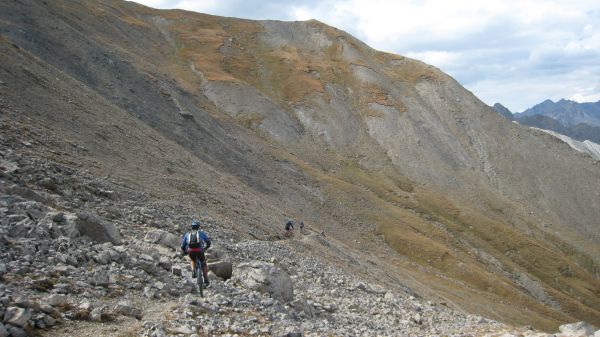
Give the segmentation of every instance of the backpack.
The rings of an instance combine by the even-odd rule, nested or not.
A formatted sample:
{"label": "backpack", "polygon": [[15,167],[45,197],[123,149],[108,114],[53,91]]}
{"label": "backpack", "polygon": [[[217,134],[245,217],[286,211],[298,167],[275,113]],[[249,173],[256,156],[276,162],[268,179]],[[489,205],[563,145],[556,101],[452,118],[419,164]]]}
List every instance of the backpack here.
{"label": "backpack", "polygon": [[196,231],[196,233],[194,235],[191,231],[189,234],[189,238],[188,247],[191,248],[202,248],[202,244],[199,231]]}

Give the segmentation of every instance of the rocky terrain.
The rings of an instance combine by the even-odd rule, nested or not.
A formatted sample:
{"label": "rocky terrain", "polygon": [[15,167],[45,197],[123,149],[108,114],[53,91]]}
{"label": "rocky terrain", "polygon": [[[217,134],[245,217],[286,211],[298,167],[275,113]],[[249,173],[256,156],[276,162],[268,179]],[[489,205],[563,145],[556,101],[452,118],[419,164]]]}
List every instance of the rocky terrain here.
{"label": "rocky terrain", "polygon": [[[447,75],[419,61],[376,51],[344,32],[316,21],[296,22],[250,21],[179,11],[161,11],[122,1],[27,1],[0,1],[0,100],[2,211],[1,223],[2,335],[214,335],[500,335],[504,334],[544,335],[539,331],[593,334],[589,325],[562,326],[581,321],[600,326],[600,193],[600,167],[597,160],[576,152],[552,136],[505,120]],[[202,219],[216,243],[212,257],[213,282],[203,300],[194,295],[186,261],[176,256],[176,241],[193,218]],[[308,233],[283,241],[283,222],[289,217],[306,222]]]}
{"label": "rocky terrain", "polygon": [[[338,259],[362,266],[361,255],[346,249],[335,239],[309,229],[288,240],[265,241],[245,238],[218,219],[203,217],[204,229],[211,235],[216,245],[208,253],[211,284],[203,298],[198,295],[186,261],[178,255],[179,235],[195,212],[124,187],[108,179],[100,179],[72,167],[66,166],[35,156],[37,140],[5,128],[0,144],[2,174],[1,179],[0,275],[2,279],[0,303],[0,336],[203,336],[466,336],[551,336],[526,327],[516,329],[486,318],[466,314],[449,308],[447,303],[426,300],[407,290],[379,283],[375,278],[349,273],[350,268],[341,268],[324,257],[334,253]],[[581,324],[561,327],[561,336],[592,336],[593,326]],[[223,271],[218,261],[233,263],[233,274]]]}

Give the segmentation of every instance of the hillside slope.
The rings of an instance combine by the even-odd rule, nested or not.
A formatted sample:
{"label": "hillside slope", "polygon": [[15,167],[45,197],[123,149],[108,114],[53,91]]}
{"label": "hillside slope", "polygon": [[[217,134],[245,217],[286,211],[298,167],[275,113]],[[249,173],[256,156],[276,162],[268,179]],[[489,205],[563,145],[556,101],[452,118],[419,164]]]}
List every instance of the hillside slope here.
{"label": "hillside slope", "polygon": [[375,51],[346,33],[316,21],[298,22],[250,21],[179,11],[161,11],[122,1],[69,2],[55,0],[0,3],[0,72],[3,125],[14,125],[27,134],[31,129],[57,143],[40,141],[37,155],[68,165],[75,163],[96,176],[110,178],[132,188],[218,218],[243,237],[271,241],[279,235],[285,217],[301,219],[314,228],[326,230],[348,250],[359,249],[373,266],[369,270],[338,260],[340,266],[377,282],[401,286],[429,298],[441,298],[450,305],[503,321],[552,329],[563,321],[584,320],[600,325],[600,223],[600,168],[594,159],[576,153],[552,136],[506,121],[447,75],[419,61]]}

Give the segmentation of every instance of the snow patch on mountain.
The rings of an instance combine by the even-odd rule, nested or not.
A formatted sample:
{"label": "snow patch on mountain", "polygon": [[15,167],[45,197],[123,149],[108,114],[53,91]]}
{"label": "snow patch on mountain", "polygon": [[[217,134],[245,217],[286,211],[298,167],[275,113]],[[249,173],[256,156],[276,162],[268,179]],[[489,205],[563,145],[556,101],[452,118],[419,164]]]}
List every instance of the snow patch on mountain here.
{"label": "snow patch on mountain", "polygon": [[532,127],[530,128],[534,129],[539,130],[550,134],[557,138],[558,138],[566,143],[571,147],[577,151],[589,154],[591,157],[597,160],[600,160],[600,144],[595,143],[588,140],[583,141],[583,142],[575,140],[565,135],[549,130]]}

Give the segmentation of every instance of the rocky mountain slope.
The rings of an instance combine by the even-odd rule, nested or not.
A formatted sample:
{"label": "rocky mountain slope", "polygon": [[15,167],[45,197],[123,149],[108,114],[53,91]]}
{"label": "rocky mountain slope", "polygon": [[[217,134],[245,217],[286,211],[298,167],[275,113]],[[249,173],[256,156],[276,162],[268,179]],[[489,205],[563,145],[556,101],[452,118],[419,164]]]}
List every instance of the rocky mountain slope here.
{"label": "rocky mountain slope", "polygon": [[[261,327],[291,325],[309,334],[335,333],[357,316],[378,317],[366,330],[348,330],[347,335],[377,335],[380,324],[390,322],[389,335],[406,329],[411,336],[422,333],[415,306],[431,301],[425,334],[449,334],[498,328],[497,323],[457,314],[455,309],[508,323],[555,331],[561,323],[584,320],[600,326],[599,233],[600,168],[594,159],[576,153],[552,136],[506,121],[441,71],[415,60],[375,51],[343,32],[315,21],[299,22],[250,21],[179,11],[160,11],[121,1],[55,1],[0,2],[0,102],[3,142],[3,236],[8,243],[2,252],[3,278],[12,295],[3,301],[12,328],[31,328],[27,310],[41,315],[35,304],[20,302],[19,294],[28,286],[31,298],[45,299],[47,291],[68,294],[70,306],[98,309],[94,318],[123,320],[137,312],[118,300],[142,301],[136,296],[159,297],[147,305],[147,317],[161,317],[181,325],[169,326],[149,318],[147,326],[131,325],[131,329],[174,334],[194,317],[213,319],[215,326],[230,316],[229,325],[214,327],[218,333],[235,333],[231,324],[244,331],[255,325],[258,334],[278,333]],[[270,306],[240,284],[215,282],[214,294],[205,302],[183,302],[185,278],[166,271],[172,252],[158,250],[155,240],[144,241],[148,232],[157,228],[178,236],[192,217],[210,220],[209,230],[230,256],[235,270],[250,260],[266,260],[296,277],[294,297],[309,304]],[[108,245],[85,225],[73,233],[49,213],[65,213],[71,221],[100,218],[92,223],[112,224],[123,239]],[[312,232],[305,239],[280,242],[285,218],[303,219]],[[96,242],[92,253],[60,247],[61,239],[76,247],[87,239]],[[36,216],[16,204],[33,200],[47,207]],[[398,308],[379,304],[389,292],[404,299]],[[47,249],[37,244],[40,234],[57,228]],[[366,292],[369,305],[347,300],[353,291]],[[57,268],[57,274],[35,275],[36,268]],[[89,297],[106,303],[79,303],[87,290]],[[79,332],[96,329],[82,321]],[[312,310],[325,316],[301,316]],[[326,241],[314,235],[324,230]]]}
{"label": "rocky mountain slope", "polygon": [[593,158],[596,160],[600,160],[600,144],[595,143],[588,140],[581,142],[559,133],[550,130],[542,129],[538,129],[541,131],[546,132],[554,136],[568,144],[574,149],[580,152],[589,154]]}

